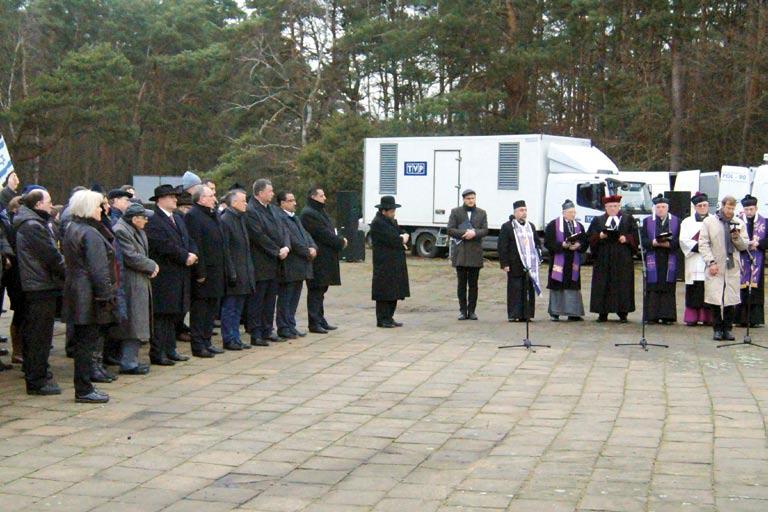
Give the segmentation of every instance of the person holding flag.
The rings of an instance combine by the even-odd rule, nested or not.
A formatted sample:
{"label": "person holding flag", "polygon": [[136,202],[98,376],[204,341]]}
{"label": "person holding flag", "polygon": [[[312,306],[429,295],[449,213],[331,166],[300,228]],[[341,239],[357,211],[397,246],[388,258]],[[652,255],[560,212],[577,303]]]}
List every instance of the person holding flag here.
{"label": "person holding flag", "polygon": [[507,275],[507,307],[508,321],[517,322],[529,320],[534,317],[535,309],[535,296],[541,294],[539,275],[540,254],[541,242],[537,235],[535,226],[527,220],[527,206],[525,200],[518,200],[513,203],[514,210],[510,220],[502,225],[498,239],[498,255],[501,268]]}

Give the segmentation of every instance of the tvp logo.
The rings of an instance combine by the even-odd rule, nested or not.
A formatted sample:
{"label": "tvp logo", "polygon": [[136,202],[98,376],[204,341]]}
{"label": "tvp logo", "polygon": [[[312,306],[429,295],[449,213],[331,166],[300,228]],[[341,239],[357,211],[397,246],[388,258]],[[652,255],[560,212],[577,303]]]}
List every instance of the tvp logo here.
{"label": "tvp logo", "polygon": [[427,162],[423,161],[418,161],[416,162],[404,162],[404,176],[427,176]]}

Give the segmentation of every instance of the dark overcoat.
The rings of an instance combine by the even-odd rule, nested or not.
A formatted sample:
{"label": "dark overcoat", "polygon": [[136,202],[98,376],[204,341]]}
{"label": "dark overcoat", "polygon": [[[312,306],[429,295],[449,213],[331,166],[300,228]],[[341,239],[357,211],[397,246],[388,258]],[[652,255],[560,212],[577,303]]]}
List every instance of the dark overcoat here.
{"label": "dark overcoat", "polygon": [[63,244],[63,251],[66,268],[66,276],[63,294],[63,320],[78,325],[109,324],[117,322],[115,309],[116,305],[117,277],[115,254],[112,242],[103,235],[109,231],[98,229],[102,226],[97,220],[74,218],[67,229]]}
{"label": "dark overcoat", "polygon": [[313,278],[307,282],[310,288],[318,288],[328,286],[337,286],[341,284],[339,263],[340,259],[340,254],[344,246],[344,238],[337,234],[332,221],[325,211],[325,205],[310,198],[307,205],[300,214],[302,224],[317,246],[317,256],[313,261]]}
{"label": "dark overcoat", "polygon": [[[219,217],[215,211],[195,203],[184,219],[190,237],[197,245],[199,262],[193,268],[192,297],[197,298],[220,298],[225,295],[226,287],[226,278],[225,274],[227,246],[224,242],[224,236]],[[196,280],[201,278],[206,279],[201,283]]]}
{"label": "dark overcoat", "polygon": [[394,301],[403,299],[410,296],[406,258],[406,254],[400,234],[400,230],[396,220],[387,218],[380,213],[377,213],[370,225],[370,232],[373,248],[373,262],[372,299],[378,301]]}
{"label": "dark overcoat", "polygon": [[130,222],[122,218],[115,223],[113,230],[121,249],[123,262],[123,271],[121,275],[121,283],[125,296],[125,300],[128,314],[126,320],[112,330],[112,336],[116,339],[137,339],[143,341],[148,341],[151,335],[152,307],[151,283],[150,276],[154,271],[156,264],[149,256],[149,247],[146,232],[136,229]]}
{"label": "dark overcoat", "polygon": [[[508,266],[510,269],[508,276],[512,277],[523,277],[526,275],[525,266],[521,260],[514,232],[514,228],[511,222],[517,222],[514,218],[514,216],[510,216],[508,221],[502,225],[498,238],[497,245],[500,267],[503,268]],[[535,225],[529,221],[532,230],[536,249],[541,253],[541,241],[537,233]]]}
{"label": "dark overcoat", "polygon": [[275,279],[279,278],[279,250],[283,247],[289,247],[289,238],[284,226],[277,217],[276,207],[270,204],[265,207],[255,198],[250,199],[246,213],[246,224],[250,241],[256,281],[262,281]]}
{"label": "dark overcoat", "polygon": [[313,277],[312,260],[309,249],[317,247],[312,238],[303,226],[297,215],[290,216],[283,210],[279,208],[278,215],[280,219],[284,224],[289,235],[290,245],[290,251],[288,257],[281,261],[280,278],[280,282],[289,282],[304,281]]}
{"label": "dark overcoat", "polygon": [[157,206],[154,215],[150,218],[145,228],[149,244],[149,256],[159,265],[160,271],[152,282],[153,314],[182,315],[187,313],[190,305],[191,285],[191,269],[185,265],[189,253],[197,253],[196,243],[189,236],[183,217],[177,213],[173,214],[175,226],[171,221],[167,214]]}
{"label": "dark overcoat", "polygon": [[247,230],[245,213],[239,212],[231,208],[226,208],[221,216],[224,239],[224,243],[227,248],[227,261],[226,270],[227,282],[226,295],[249,295],[255,292],[255,279],[254,264],[251,252],[251,248]]}
{"label": "dark overcoat", "polygon": [[[451,262],[454,267],[483,267],[483,256],[482,239],[489,233],[486,212],[482,209],[476,207],[470,221],[468,211],[461,206],[451,210],[447,227],[448,234],[451,238]],[[468,229],[467,223],[476,231],[476,236],[470,240],[460,239]]]}

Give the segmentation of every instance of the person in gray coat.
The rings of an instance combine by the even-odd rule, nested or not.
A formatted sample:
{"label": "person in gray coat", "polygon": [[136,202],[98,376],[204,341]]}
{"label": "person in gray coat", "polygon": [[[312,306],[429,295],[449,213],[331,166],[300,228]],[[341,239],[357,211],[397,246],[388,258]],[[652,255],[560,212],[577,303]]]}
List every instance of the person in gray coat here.
{"label": "person in gray coat", "polygon": [[301,295],[304,280],[309,280],[313,278],[312,262],[317,255],[317,246],[296,215],[296,201],[294,193],[283,191],[276,196],[279,206],[278,217],[284,224],[289,235],[290,243],[290,251],[287,257],[282,261],[279,276],[276,323],[278,337],[285,339],[295,339],[300,336],[305,336],[306,332],[298,331],[295,316]]}
{"label": "person in gray coat", "polygon": [[112,229],[121,249],[123,260],[122,286],[124,291],[127,310],[127,319],[112,329],[112,336],[121,342],[120,374],[142,375],[149,373],[149,365],[139,363],[139,349],[142,342],[148,342],[151,337],[151,287],[150,280],[158,274],[159,268],[156,262],[148,257],[148,242],[144,227],[155,212],[146,209],[140,204],[131,203]]}
{"label": "person in gray coat", "polygon": [[451,256],[452,264],[456,269],[458,281],[457,291],[460,308],[459,320],[478,320],[475,312],[478,296],[478,282],[480,270],[483,266],[483,258],[482,239],[488,235],[487,213],[476,206],[476,193],[470,189],[462,191],[463,205],[451,211],[447,227],[448,233],[451,238]]}

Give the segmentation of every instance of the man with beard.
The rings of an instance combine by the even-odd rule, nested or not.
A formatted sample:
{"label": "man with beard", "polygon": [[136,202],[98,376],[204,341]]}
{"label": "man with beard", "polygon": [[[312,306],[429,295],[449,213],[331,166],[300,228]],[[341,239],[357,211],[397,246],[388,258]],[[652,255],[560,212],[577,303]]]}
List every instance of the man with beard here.
{"label": "man with beard", "polygon": [[597,322],[606,322],[609,313],[617,313],[621,323],[626,323],[628,313],[635,310],[634,295],[634,266],[633,255],[638,246],[635,231],[636,227],[635,220],[631,214],[620,212],[621,195],[613,195],[602,198],[606,213],[594,218],[591,223],[587,234],[594,260],[590,306],[590,311],[598,314]]}
{"label": "man with beard", "polygon": [[524,200],[518,200],[513,203],[514,212],[509,221],[502,225],[498,240],[498,251],[500,266],[507,276],[507,311],[508,321],[515,322],[530,320],[534,317],[535,309],[535,296],[541,293],[539,278],[540,250],[541,242],[537,235],[535,226],[527,220],[527,207]]}
{"label": "man with beard", "polygon": [[397,301],[410,297],[406,258],[405,253],[409,235],[401,232],[395,217],[396,211],[401,205],[396,204],[393,196],[383,196],[379,204],[374,206],[379,210],[370,225],[370,232],[373,249],[372,299],[376,302],[376,309],[377,327],[384,328],[401,327],[402,323],[395,321],[393,317],[397,306]]}

